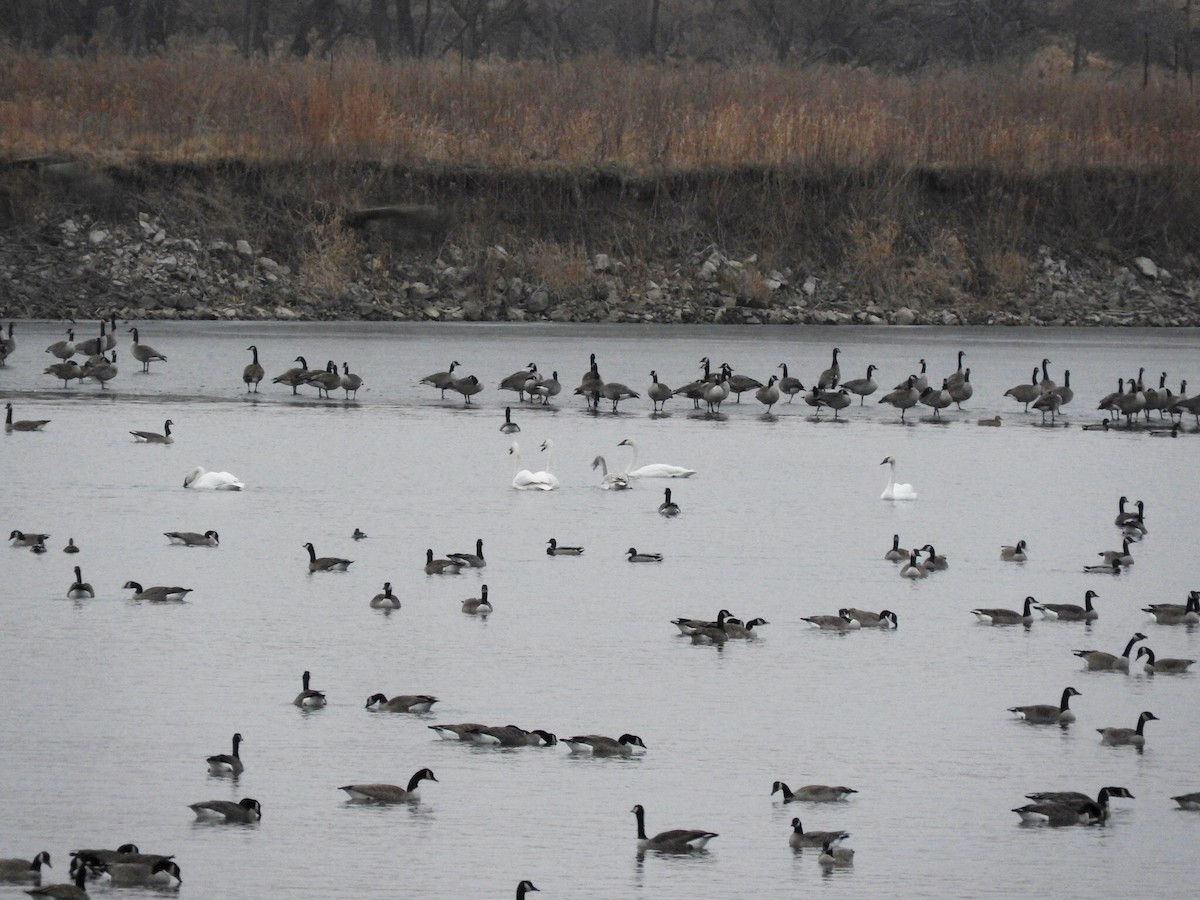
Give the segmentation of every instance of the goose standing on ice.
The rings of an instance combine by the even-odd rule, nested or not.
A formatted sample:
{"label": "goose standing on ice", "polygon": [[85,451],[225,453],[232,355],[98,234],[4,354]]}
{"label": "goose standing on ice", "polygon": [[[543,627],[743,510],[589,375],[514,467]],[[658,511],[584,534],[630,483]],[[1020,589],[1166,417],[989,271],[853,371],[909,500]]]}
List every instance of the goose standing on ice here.
{"label": "goose standing on ice", "polygon": [[132,327],[128,330],[133,334],[133,339],[131,351],[134,358],[142,364],[142,371],[147,374],[149,370],[149,363],[156,360],[167,361],[167,357],[163,355],[150,346],[139,343],[139,333],[137,327]]}
{"label": "goose standing on ice", "polygon": [[1034,367],[1030,383],[1016,385],[1005,392],[1004,396],[1010,396],[1015,400],[1024,404],[1024,411],[1028,413],[1029,405],[1041,395],[1041,390],[1038,378],[1039,367]]}
{"label": "goose standing on ice", "polygon": [[914,376],[909,376],[906,382],[880,399],[878,403],[886,403],[901,410],[901,421],[904,422],[907,409],[916,406],[920,398],[920,392],[917,388]]}
{"label": "goose standing on ice", "polygon": [[872,376],[877,369],[876,365],[870,364],[867,368],[865,378],[857,379],[852,379],[843,383],[841,386],[851,393],[860,396],[860,406],[864,405],[865,397],[874,393],[878,387],[877,383]]}
{"label": "goose standing on ice", "polygon": [[256,345],[252,345],[247,348],[253,355],[252,362],[245,366],[242,375],[242,380],[247,386],[247,392],[258,392],[258,385],[265,375],[264,367],[258,362],[258,351]]}
{"label": "goose standing on ice", "polygon": [[779,388],[782,393],[788,395],[788,403],[791,403],[794,396],[804,390],[804,386],[799,379],[789,375],[786,363],[780,363],[778,367],[782,369],[783,374],[779,382]]}

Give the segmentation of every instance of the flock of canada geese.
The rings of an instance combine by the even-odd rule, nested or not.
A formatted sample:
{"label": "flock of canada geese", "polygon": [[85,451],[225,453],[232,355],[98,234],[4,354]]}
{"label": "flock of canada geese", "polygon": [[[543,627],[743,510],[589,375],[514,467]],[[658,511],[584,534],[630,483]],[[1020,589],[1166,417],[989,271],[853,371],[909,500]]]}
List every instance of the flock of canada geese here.
{"label": "flock of canada geese", "polygon": [[[851,405],[862,406],[880,390],[872,363],[862,378],[843,379],[836,347],[830,365],[806,386],[782,362],[764,383],[702,358],[696,380],[672,389],[652,370],[645,394],[658,414],[668,402],[687,402],[702,415],[719,416],[724,402],[749,391],[769,416],[777,404],[791,404],[797,397],[818,416],[828,409],[835,420]],[[171,855],[144,854],[135,845],[71,851],[70,883],[40,885],[51,855],[45,850],[28,859],[0,859],[0,881],[30,883],[29,895],[62,898],[87,898],[87,880],[104,875],[115,885],[179,886],[182,872]],[[1200,429],[1200,396],[1188,398],[1185,380],[1176,393],[1166,386],[1166,372],[1148,388],[1141,370],[1098,403],[1109,416],[1083,427],[1101,430],[1141,427],[1153,436],[1178,436],[1184,415],[1193,415]],[[563,745],[572,753],[625,759],[647,751],[641,736],[586,734],[561,739],[544,729],[462,722],[428,725],[440,739],[509,748]],[[118,375],[116,316],[99,323],[99,335],[76,343],[74,331],[45,349],[57,360],[43,372],[64,382],[92,380],[102,389]],[[902,422],[913,408],[926,407],[934,419],[972,398],[971,372],[960,350],[956,371],[931,383],[925,362],[875,401],[898,410]],[[1031,792],[1014,811],[1023,823],[1054,826],[1101,825],[1109,818],[1109,799],[1133,797],[1125,787],[1105,786],[1096,794]],[[1195,660],[1156,655],[1140,630],[1122,648],[1072,650],[1088,671],[1128,672],[1138,662],[1149,675],[1183,675]],[[976,608],[969,611],[984,625],[1032,627],[1036,618],[1089,624],[1098,618],[1097,591],[1087,590],[1083,604],[1041,603],[1027,596],[1021,609]],[[1003,393],[1051,426],[1074,397],[1068,370],[1059,384],[1051,378],[1049,359],[1043,359],[1029,381]],[[598,455],[591,464],[605,490],[626,490],[642,479],[686,479],[697,473],[688,467],[661,463],[639,465],[639,443],[627,437],[616,448],[630,454],[623,469]],[[1100,551],[1101,563],[1084,566],[1084,572],[1115,576],[1134,564],[1135,545],[1149,535],[1144,503],[1120,497],[1115,524],[1122,533],[1122,548]],[[323,398],[340,389],[347,401],[354,399],[364,380],[331,360],[322,369],[310,369],[304,357],[270,381],[296,393],[314,387]],[[694,643],[720,646],[730,640],[754,640],[767,621],[759,617],[744,621],[722,608],[714,618],[676,618],[670,623]],[[705,829],[671,829],[648,834],[644,807],[633,806],[638,850],[678,854],[701,853],[718,834]],[[845,830],[807,831],[797,815],[786,840],[793,850],[818,849],[821,866],[851,866],[854,856]],[[564,390],[556,371],[547,377],[532,363],[499,381],[497,389],[516,394],[516,404],[550,405]],[[951,564],[933,545],[902,547],[898,533],[883,554],[905,579],[935,578]],[[340,786],[350,800],[365,803],[409,803],[419,801],[422,782],[438,780],[430,768],[420,768],[404,785],[361,783]],[[622,402],[642,400],[643,392],[601,378],[595,354],[573,393],[598,412],[605,403],[614,414]],[[829,614],[802,617],[813,628],[836,631],[898,628],[897,613],[848,607]],[[525,466],[518,441],[507,447],[515,468],[511,488],[523,491],[551,491],[561,486],[554,469],[554,441],[542,441],[543,467],[535,471]],[[1068,727],[1077,720],[1069,701],[1082,693],[1068,685],[1057,702],[1012,706],[1008,711],[1033,725]],[[249,797],[238,800],[210,800],[190,804],[196,817],[241,824],[258,823],[263,813],[259,801]],[[777,780],[771,790],[784,803],[838,803],[858,792],[844,785],[807,784],[794,789]],[[486,388],[477,376],[455,373],[461,364],[453,360],[446,370],[423,377],[420,383],[461,397],[466,406]],[[1200,592],[1192,591],[1184,603],[1152,603],[1143,609],[1159,625],[1188,627],[1200,624]],[[450,575],[487,566],[481,538],[472,552],[456,552],[439,559],[427,548],[424,569],[426,575]],[[429,713],[438,700],[435,696],[371,694],[366,709],[394,713]],[[1096,728],[1103,745],[1144,748],[1146,724],[1159,718],[1145,710],[1134,724]],[[240,491],[245,485],[233,474],[195,468],[184,476],[183,487],[196,490]],[[205,758],[210,774],[238,778],[245,770],[237,732],[229,751]],[[125,583],[135,601],[184,602],[189,587]],[[913,485],[896,481],[896,458],[884,457],[888,480],[879,499],[889,502],[915,501],[919,495]],[[139,328],[132,326],[130,354],[144,372],[169,358],[140,340]],[[306,543],[309,573],[348,571],[352,559],[318,555],[313,543]],[[325,692],[313,688],[307,670],[293,704],[306,711],[326,705]],[[218,547],[219,533],[166,532],[169,542],[196,547]],[[256,392],[267,375],[252,344],[252,358],[240,374],[248,392]],[[11,530],[11,545],[45,554],[49,535]],[[15,419],[12,402],[6,404],[6,432],[39,432],[49,420]],[[461,601],[464,614],[487,616],[494,611],[485,583],[478,596]],[[1000,559],[1019,565],[1028,559],[1029,546],[1023,538],[1000,548]],[[370,601],[370,607],[388,612],[401,608],[390,581]],[[135,441],[154,444],[174,443],[170,418],[160,432],[130,431]],[[84,600],[96,595],[77,565],[66,596]],[[669,519],[684,513],[668,486],[656,511]],[[547,540],[547,556],[581,556],[585,547]],[[11,322],[6,335],[0,334],[0,366],[17,350]],[[626,555],[630,563],[661,563],[663,555],[629,548]],[[1183,809],[1200,810],[1200,791],[1171,798]],[[508,436],[521,432],[510,405],[498,430]],[[518,899],[539,889],[526,879],[516,889]],[[980,427],[1000,427],[1001,416],[976,421]],[[79,553],[73,537],[61,552]],[[368,536],[355,528],[355,541]]]}

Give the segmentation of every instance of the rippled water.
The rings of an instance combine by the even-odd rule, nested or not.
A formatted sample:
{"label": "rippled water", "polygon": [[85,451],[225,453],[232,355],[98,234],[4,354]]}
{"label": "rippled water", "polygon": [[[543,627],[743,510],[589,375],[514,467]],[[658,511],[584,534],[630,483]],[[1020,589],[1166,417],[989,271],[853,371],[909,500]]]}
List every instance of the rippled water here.
{"label": "rippled water", "polygon": [[[1042,428],[1002,394],[1049,356],[1053,376],[1072,370],[1073,422],[1096,421],[1095,401],[1140,367],[1200,382],[1195,331],[656,328],[145,323],[140,336],[170,358],[139,375],[123,351],[112,389],[53,383],[42,348],[61,336],[58,323],[21,323],[0,387],[22,418],[51,418],[45,433],[2,435],[0,453],[6,529],[51,532],[48,554],[2,549],[0,656],[7,701],[0,756],[5,785],[0,857],[52,852],[52,880],[66,881],[67,850],[135,842],[146,852],[174,853],[191,897],[508,896],[527,877],[548,897],[789,897],[817,887],[843,895],[1099,895],[1117,884],[1141,894],[1190,895],[1200,816],[1176,810],[1170,796],[1200,789],[1193,756],[1200,725],[1197,678],[1083,672],[1071,649],[1119,650],[1137,629],[1160,656],[1198,657],[1195,631],[1157,625],[1138,609],[1148,602],[1182,602],[1197,582],[1192,501],[1197,439]],[[694,378],[702,354],[763,379],[782,361],[806,384],[826,365],[836,340],[845,379],[875,363],[886,389],[927,358],[934,379],[950,373],[962,348],[976,389],[966,411],[900,426],[892,408],[869,402],[836,426],[797,402],[766,418],[750,393],[714,421],[675,401],[657,418],[644,401],[592,416],[570,392],[595,352],[603,375],[644,391],[652,367],[673,386]],[[649,752],[635,760],[574,758],[563,747],[500,750],[439,741],[426,725],[459,721],[643,737]],[[366,379],[357,403],[318,401],[269,384],[247,399],[239,379],[254,342],[271,379],[302,353],[312,365],[345,360]],[[1129,787],[1108,828],[1028,829],[1011,812],[1031,790],[1096,790],[1109,784]],[[1081,601],[1093,587],[1101,619],[1090,626],[1038,621],[1029,629],[977,625],[971,607]],[[670,462],[698,470],[688,481],[643,480],[628,492],[602,492],[589,465],[597,453],[623,469],[627,436],[640,441],[643,462]],[[1120,578],[1082,574],[1100,550],[1121,546],[1113,520],[1119,495],[1145,500],[1150,533]],[[669,623],[674,616],[711,617],[721,608],[770,620],[760,641],[694,647]],[[721,833],[701,857],[637,857],[633,804],[646,806],[648,831],[696,827]],[[509,440],[497,428],[512,405],[526,466],[542,468],[541,441],[553,438],[560,491],[513,492]],[[794,855],[786,841],[795,815],[810,829],[849,829],[856,864],[823,873],[813,850]],[[426,765],[438,775],[417,804],[383,807],[349,803],[338,786],[366,780],[401,784]],[[494,385],[530,360],[571,386],[547,409],[522,406]],[[813,631],[802,618],[850,605],[898,612],[900,628],[839,635]],[[914,584],[881,558],[895,532],[908,547],[933,542],[951,569]],[[246,796],[261,800],[264,820],[256,826],[195,825],[188,803]],[[1080,689],[1073,728],[1036,728],[1014,720],[1006,706],[1055,702],[1067,684]],[[416,382],[456,359],[488,386],[471,409]],[[771,782],[848,784],[859,792],[840,804],[779,803]],[[489,566],[450,578],[424,575],[424,552],[470,551],[482,537]],[[434,693],[441,701],[426,715],[371,713],[363,705],[373,693]],[[1154,710],[1145,753],[1102,746],[1094,727],[1134,725],[1141,710]],[[247,483],[243,493],[195,493],[180,486],[193,465],[233,472]],[[194,588],[185,604],[136,603],[120,587],[128,580]],[[204,757],[226,751],[236,730],[247,769],[237,783],[207,775]],[[881,502],[888,454],[920,494],[911,504]],[[308,574],[304,545],[356,560],[346,574]],[[291,704],[307,668],[330,706],[307,714]],[[169,546],[163,531],[219,531],[218,549]],[[167,417],[176,423],[173,446],[136,445],[128,430],[159,430]],[[459,612],[486,582],[496,611],[485,620]],[[75,563],[98,591],[95,600],[65,600]],[[404,605],[390,616],[367,605],[388,580]],[[547,558],[549,537],[588,548],[581,558]],[[1027,539],[1029,563],[1001,563],[997,548]],[[672,521],[655,513],[667,485],[684,512]],[[628,565],[628,546],[665,555],[662,565]],[[1003,428],[977,428],[975,419],[1000,413]],[[75,557],[60,553],[69,536],[83,548]]]}

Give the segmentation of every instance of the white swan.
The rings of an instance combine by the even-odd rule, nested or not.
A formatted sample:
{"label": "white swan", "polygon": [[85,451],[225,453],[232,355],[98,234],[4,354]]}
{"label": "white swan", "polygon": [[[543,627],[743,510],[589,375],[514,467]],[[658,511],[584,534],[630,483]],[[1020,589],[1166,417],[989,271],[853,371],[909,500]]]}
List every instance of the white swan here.
{"label": "white swan", "polygon": [[546,491],[556,489],[559,480],[545,471],[534,473],[527,469],[523,468],[519,444],[514,440],[509,449],[508,453],[516,458],[516,470],[512,482],[512,487],[517,490],[539,490]]}
{"label": "white swan", "polygon": [[694,470],[683,467],[660,463],[643,466],[639,468],[636,467],[639,453],[639,447],[635,440],[631,438],[621,441],[617,446],[630,446],[633,451],[633,456],[623,473],[628,478],[647,478],[651,477],[674,478],[685,478],[696,474]]}
{"label": "white swan", "polygon": [[201,467],[195,467],[185,478],[183,487],[187,488],[208,490],[239,491],[243,489],[245,485],[235,476],[227,472],[209,472]]}
{"label": "white swan", "polygon": [[917,493],[911,484],[898,484],[895,480],[895,459],[889,455],[879,465],[887,464],[891,467],[888,483],[880,498],[886,500],[917,500]]}

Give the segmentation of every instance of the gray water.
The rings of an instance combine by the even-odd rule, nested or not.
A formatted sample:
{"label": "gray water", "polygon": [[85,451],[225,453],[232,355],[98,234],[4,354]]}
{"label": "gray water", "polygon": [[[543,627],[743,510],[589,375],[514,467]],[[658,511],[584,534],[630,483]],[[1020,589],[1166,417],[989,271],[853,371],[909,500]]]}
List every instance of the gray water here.
{"label": "gray water", "polygon": [[[19,323],[0,387],[20,418],[51,418],[45,432],[0,436],[5,528],[52,533],[46,555],[2,547],[0,657],[6,705],[0,750],[4,787],[0,856],[53,855],[49,881],[65,881],[69,849],[135,842],[146,852],[175,854],[190,897],[507,896],[527,877],[548,897],[896,896],[1009,896],[1017,893],[1191,895],[1200,815],[1177,810],[1170,796],[1197,790],[1198,677],[1084,672],[1072,649],[1119,650],[1139,628],[1159,656],[1200,657],[1195,630],[1157,625],[1139,607],[1183,600],[1197,584],[1193,490],[1198,437],[1086,432],[1098,399],[1140,368],[1199,383],[1196,331],[656,328],[142,323],[141,339],[170,357],[138,374],[122,332],[120,374],[106,391],[41,374],[60,323]],[[701,355],[765,380],[781,361],[807,385],[827,364],[836,341],[845,379],[876,363],[881,392],[834,424],[797,401],[767,418],[749,393],[711,420],[676,400],[657,418],[644,399],[592,415],[571,392],[595,352],[603,375],[644,392],[651,368],[673,386],[695,378]],[[649,751],[630,760],[571,757],[564,746],[503,750],[442,741],[425,726],[445,722],[511,723],[558,733],[640,734]],[[1030,828],[1011,812],[1033,790],[1096,791],[1105,784],[1130,788],[1106,828]],[[951,372],[962,348],[976,394],[941,424],[873,402],[927,358],[933,383]],[[1097,623],[998,628],[976,623],[973,606],[1020,607],[1024,597],[1080,604],[1088,587],[1099,592]],[[1044,428],[1004,394],[1044,359],[1077,390],[1066,428]],[[357,402],[324,401],[268,383],[302,353],[313,366],[344,360],[366,380]],[[1150,532],[1120,578],[1082,574],[1099,551],[1121,546],[1113,520],[1120,494],[1145,501]],[[712,618],[720,608],[769,620],[759,641],[694,647],[669,621],[678,616]],[[629,492],[600,491],[593,456],[624,469],[627,436],[641,442],[641,463],[668,462],[697,470],[689,480],[639,480]],[[637,855],[633,804],[645,805],[648,831],[693,827],[720,833],[703,855]],[[542,440],[554,440],[559,491],[514,492],[508,437],[497,428],[511,405],[526,467],[543,468]],[[855,865],[823,871],[813,850],[793,854],[787,842],[793,815],[808,829],[848,829]],[[417,804],[351,804],[337,787],[354,781],[404,783],[425,765],[436,773]],[[898,612],[898,630],[828,634],[801,619],[850,605]],[[532,360],[567,386],[550,408],[532,408],[494,386]],[[882,558],[896,532],[906,547],[932,542],[951,569],[912,583]],[[262,802],[263,822],[250,826],[195,824],[188,803],[247,796]],[[1072,728],[1027,726],[1005,707],[1056,701],[1067,684],[1081,691]],[[455,359],[487,385],[472,408],[417,382]],[[469,551],[482,537],[488,567],[455,576],[426,576],[425,552]],[[859,792],[834,804],[780,803],[771,783],[849,785]],[[441,700],[428,715],[372,713],[363,706],[372,693],[431,693]],[[233,472],[247,484],[240,494],[183,491],[182,478],[194,465]],[[1102,746],[1094,728],[1132,725],[1151,709],[1146,752]],[[194,588],[184,604],[137,603],[120,587],[128,580]],[[207,775],[205,756],[227,752],[237,730],[247,770],[237,781]],[[912,503],[881,502],[889,454],[920,496]],[[345,574],[309,574],[304,542],[355,562]],[[255,342],[268,375],[259,395],[246,397],[239,375]],[[307,713],[291,705],[306,668],[330,705]],[[169,546],[163,531],[219,531],[218,549]],[[175,421],[173,446],[138,445],[128,430],[158,430]],[[64,599],[76,563],[98,592],[95,600]],[[487,583],[496,611],[484,620],[459,611]],[[388,580],[404,606],[390,615],[367,605]],[[547,538],[587,547],[581,558],[548,558]],[[1000,544],[1028,541],[1028,563],[1002,563]],[[672,521],[655,513],[667,485],[684,512]],[[629,565],[628,547],[664,554],[662,565]],[[144,894],[97,884],[92,896]],[[978,428],[975,420],[999,413],[1002,428]],[[70,536],[83,552],[61,553]]]}

